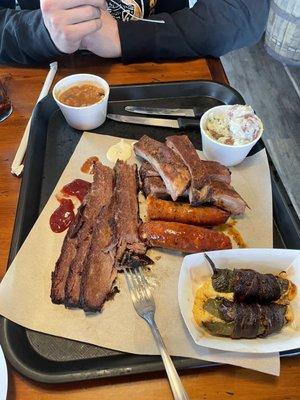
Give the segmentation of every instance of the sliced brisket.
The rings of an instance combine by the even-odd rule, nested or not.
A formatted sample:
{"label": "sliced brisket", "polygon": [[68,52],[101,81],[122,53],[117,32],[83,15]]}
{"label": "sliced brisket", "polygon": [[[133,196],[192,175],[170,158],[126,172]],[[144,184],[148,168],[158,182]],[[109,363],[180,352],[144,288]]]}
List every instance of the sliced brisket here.
{"label": "sliced brisket", "polygon": [[106,299],[111,295],[113,284],[117,276],[117,271],[115,267],[116,244],[116,237],[114,215],[115,212],[113,200],[111,203],[103,207],[98,216],[96,224],[93,231],[90,249],[84,262],[81,283],[80,299],[81,307],[86,311],[96,312],[101,310]]}
{"label": "sliced brisket", "polygon": [[118,241],[117,258],[120,259],[123,255],[126,249],[131,250],[135,253],[145,253],[146,249],[144,245],[139,238],[138,231],[141,221],[139,217],[138,194],[137,168],[136,164],[130,165],[122,161],[118,160],[114,168],[115,174],[115,217],[116,229]]}
{"label": "sliced brisket", "polygon": [[[87,228],[87,222],[92,215],[96,205],[97,200],[94,191],[99,185],[99,180],[103,170],[107,168],[98,163],[95,166],[94,181],[89,192],[86,196],[78,210],[74,221],[70,226],[68,231],[65,237],[60,256],[56,264],[54,272],[52,274],[51,300],[55,303],[64,303],[66,295],[65,290],[68,277],[71,265],[77,254],[77,250],[81,246],[83,238],[89,235],[89,231]],[[95,211],[98,213],[99,209]]]}
{"label": "sliced brisket", "polygon": [[65,290],[65,305],[69,307],[75,307],[79,306],[80,294],[81,276],[85,259],[91,243],[93,227],[96,221],[97,216],[106,205],[110,203],[113,191],[113,173],[112,169],[97,162],[94,167],[94,180],[91,189],[86,198],[86,206],[84,210],[82,219],[83,223],[78,235],[78,240],[77,251],[70,267]]}

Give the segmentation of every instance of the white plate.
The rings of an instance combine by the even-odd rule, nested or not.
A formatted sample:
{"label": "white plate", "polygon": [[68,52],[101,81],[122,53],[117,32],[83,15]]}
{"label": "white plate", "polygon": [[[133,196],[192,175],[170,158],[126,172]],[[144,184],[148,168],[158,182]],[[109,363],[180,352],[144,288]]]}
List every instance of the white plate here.
{"label": "white plate", "polygon": [[273,334],[265,338],[234,340],[230,338],[218,337],[211,335],[202,327],[197,326],[194,320],[192,312],[195,293],[200,284],[212,274],[209,265],[204,257],[203,253],[190,255],[185,257],[182,264],[179,278],[178,289],[178,300],[182,316],[188,329],[196,344],[210,348],[228,351],[255,353],[266,353],[290,350],[300,347],[300,251],[296,250],[274,249],[232,249],[234,250],[216,251],[207,253],[219,268],[249,268],[254,269],[260,272],[278,273],[283,270],[288,271],[288,277],[298,286],[298,294],[292,303],[292,307],[294,315],[294,319],[293,323],[283,328],[279,333]]}
{"label": "white plate", "polygon": [[7,387],[8,383],[7,368],[5,359],[0,345],[0,400],[6,400],[7,396]]}

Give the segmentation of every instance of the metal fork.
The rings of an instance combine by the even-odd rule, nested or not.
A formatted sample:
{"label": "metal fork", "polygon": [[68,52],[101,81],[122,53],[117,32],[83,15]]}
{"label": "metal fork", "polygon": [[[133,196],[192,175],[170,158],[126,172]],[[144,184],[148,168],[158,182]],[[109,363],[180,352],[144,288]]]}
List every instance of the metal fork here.
{"label": "metal fork", "polygon": [[123,265],[122,267],[125,273],[126,280],[134,307],[138,315],[146,321],[151,329],[153,335],[158,349],[160,352],[168,377],[170,386],[175,400],[188,400],[189,398],[182,384],[171,358],[168,353],[160,333],[154,319],[155,309],[155,303],[152,294],[141,267],[131,268],[127,268]]}

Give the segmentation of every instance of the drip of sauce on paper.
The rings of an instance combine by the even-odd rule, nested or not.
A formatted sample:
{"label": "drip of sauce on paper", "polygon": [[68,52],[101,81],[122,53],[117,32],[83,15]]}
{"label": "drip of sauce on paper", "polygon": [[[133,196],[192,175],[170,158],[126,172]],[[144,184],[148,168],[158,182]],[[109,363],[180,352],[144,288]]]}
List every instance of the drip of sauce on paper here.
{"label": "drip of sauce on paper", "polygon": [[235,226],[237,222],[238,221],[233,220],[229,220],[227,223],[220,225],[219,226],[215,228],[215,230],[227,233],[234,241],[239,248],[246,248],[248,247],[239,231],[237,230]]}
{"label": "drip of sauce on paper", "polygon": [[78,198],[81,203],[90,189],[91,185],[91,183],[81,179],[76,179],[71,182],[63,187],[61,191],[62,194],[68,196],[74,196]]}
{"label": "drip of sauce on paper", "polygon": [[93,167],[95,163],[99,161],[99,158],[97,156],[93,156],[91,157],[90,157],[85,161],[81,167],[81,172],[88,174],[92,174],[93,172]]}
{"label": "drip of sauce on paper", "polygon": [[52,231],[56,233],[60,233],[66,230],[70,225],[75,218],[74,209],[74,205],[71,199],[66,199],[62,198],[61,200],[60,198],[60,205],[53,213],[50,218],[50,227]]}
{"label": "drip of sauce on paper", "polygon": [[122,138],[119,142],[109,148],[106,155],[107,159],[112,162],[116,162],[118,160],[126,161],[131,158],[132,152],[132,146],[124,141]]}

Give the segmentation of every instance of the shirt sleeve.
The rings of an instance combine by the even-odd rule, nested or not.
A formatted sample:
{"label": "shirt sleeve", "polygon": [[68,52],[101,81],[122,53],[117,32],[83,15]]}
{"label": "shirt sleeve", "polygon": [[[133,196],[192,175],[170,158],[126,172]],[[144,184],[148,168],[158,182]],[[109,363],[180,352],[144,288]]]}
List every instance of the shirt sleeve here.
{"label": "shirt sleeve", "polygon": [[219,57],[230,51],[243,47],[252,45],[259,41],[264,31],[268,15],[270,0],[198,0],[191,9],[185,8],[171,14],[163,13],[153,16],[152,18],[164,20],[166,24],[157,24],[138,21],[119,22],[119,31],[121,43],[123,61],[128,62],[139,60],[155,60],[185,58],[195,58],[201,56],[210,56]]}
{"label": "shirt sleeve", "polygon": [[25,64],[42,63],[51,59],[52,60],[56,57],[62,54],[55,46],[51,39],[43,21],[42,15],[40,10],[26,11],[18,11],[0,7],[0,63],[14,63]]}

